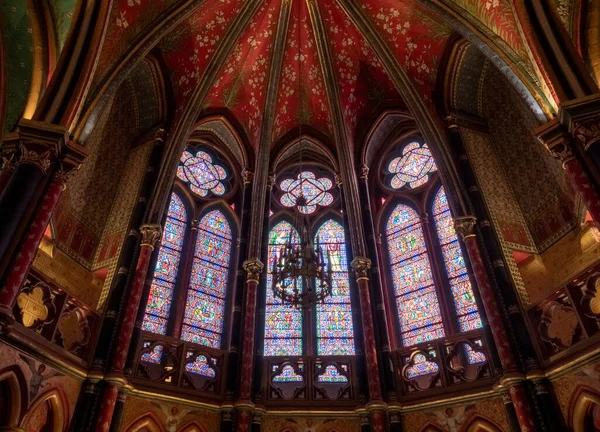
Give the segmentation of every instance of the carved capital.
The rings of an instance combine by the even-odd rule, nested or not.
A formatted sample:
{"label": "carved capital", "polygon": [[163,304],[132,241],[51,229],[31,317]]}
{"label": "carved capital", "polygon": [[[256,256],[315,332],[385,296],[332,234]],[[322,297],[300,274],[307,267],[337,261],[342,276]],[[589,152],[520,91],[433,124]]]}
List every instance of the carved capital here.
{"label": "carved capital", "polygon": [[337,187],[340,188],[342,187],[343,183],[341,175],[338,173],[337,172],[334,176],[334,180],[336,184]]}
{"label": "carved capital", "polygon": [[2,161],[1,172],[6,173],[11,173],[14,169],[17,163],[18,159],[18,142],[14,141],[4,141],[2,145],[1,152]]}
{"label": "carved capital", "polygon": [[351,263],[352,268],[355,273],[357,280],[368,280],[368,273],[371,268],[372,264],[370,259],[365,257],[356,257]]}
{"label": "carved capital", "polygon": [[259,279],[265,265],[258,259],[255,258],[244,261],[243,267],[246,272],[247,276],[246,281],[252,281],[258,283]]}
{"label": "carved capital", "polygon": [[270,174],[268,177],[267,182],[267,186],[272,188],[275,184],[276,180],[276,175],[274,174]]}
{"label": "carved capital", "polygon": [[58,169],[55,174],[55,180],[66,186],[68,181],[79,168],[88,155],[88,151],[82,146],[74,142],[69,142],[60,158]]}
{"label": "carved capital", "polygon": [[154,145],[162,145],[166,139],[167,135],[167,133],[165,129],[161,127],[155,131],[154,136]]}
{"label": "carved capital", "polygon": [[360,169],[360,178],[366,180],[368,179],[368,177],[370,169],[366,165],[362,165]]}
{"label": "carved capital", "polygon": [[574,159],[574,156],[571,149],[571,137],[558,120],[554,120],[544,125],[536,130],[537,139],[543,144],[553,157],[559,160],[562,164],[564,169],[566,163]]}
{"label": "carved capital", "polygon": [[244,168],[241,174],[244,185],[249,184],[252,182],[254,175],[254,173]]}
{"label": "carved capital", "polygon": [[459,122],[458,118],[454,115],[448,115],[444,120],[445,126],[449,129],[455,129],[459,127]]}
{"label": "carved capital", "polygon": [[190,225],[191,227],[190,229],[193,231],[197,231],[197,230],[199,226],[199,221],[197,219],[193,219],[195,220],[192,220]]}
{"label": "carved capital", "polygon": [[572,100],[562,104],[560,112],[560,120],[563,126],[567,128],[571,135],[580,142],[585,151],[592,145],[600,140],[600,94],[592,95]]}
{"label": "carved capital", "polygon": [[148,246],[154,249],[157,244],[160,240],[162,235],[162,229],[160,225],[156,224],[145,224],[140,227],[141,239],[141,246]]}
{"label": "carved capital", "polygon": [[455,219],[454,225],[456,232],[460,235],[463,240],[470,237],[475,237],[476,218],[472,216],[466,216],[464,217],[459,217]]}
{"label": "carved capital", "polygon": [[47,174],[51,166],[61,152],[63,148],[69,141],[69,136],[66,128],[43,122],[22,119],[19,123],[16,133],[12,136],[18,139],[21,152],[20,159],[17,164],[26,164],[35,166],[42,171],[42,173]]}

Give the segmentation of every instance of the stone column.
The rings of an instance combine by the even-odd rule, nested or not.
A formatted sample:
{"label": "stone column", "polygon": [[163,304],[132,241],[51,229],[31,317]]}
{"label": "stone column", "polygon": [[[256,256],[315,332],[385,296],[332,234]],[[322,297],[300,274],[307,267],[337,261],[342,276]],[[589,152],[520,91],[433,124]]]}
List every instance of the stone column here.
{"label": "stone column", "polygon": [[501,380],[501,385],[506,386],[509,390],[519,421],[522,431],[533,431],[537,430],[531,410],[523,386],[524,377],[518,373],[516,360],[509,342],[508,335],[505,329],[493,289],[482,260],[475,232],[476,218],[471,216],[455,218],[455,228],[465,245],[477,285],[480,292],[485,311],[489,322],[492,334],[504,371],[504,375]]}
{"label": "stone column", "polygon": [[243,333],[242,366],[240,374],[240,383],[238,399],[235,405],[237,413],[236,418],[236,430],[239,432],[249,432],[251,428],[252,412],[254,405],[251,400],[251,396],[253,380],[254,354],[256,318],[256,310],[257,290],[261,273],[264,267],[263,263],[257,258],[253,258],[245,261],[243,267],[246,272],[246,297],[244,315]]}
{"label": "stone column", "polygon": [[572,183],[574,189],[578,192],[591,216],[596,226],[600,229],[600,196],[598,191],[585,170],[577,156],[576,145],[573,138],[558,121],[555,120],[537,129],[537,134],[538,140],[545,145],[552,155],[560,161]]}
{"label": "stone column", "polygon": [[388,416],[389,426],[389,431],[392,432],[402,432],[401,414],[397,411],[390,411]]}
{"label": "stone column", "polygon": [[387,314],[385,306],[385,294],[383,290],[379,265],[380,261],[379,257],[376,233],[370,199],[368,178],[369,168],[363,165],[360,172],[359,192],[365,236],[368,254],[373,260],[375,264],[370,268],[372,294],[375,302],[377,330],[378,352],[381,352],[382,376],[384,383],[384,387],[388,395],[395,397],[395,381],[393,367],[389,366],[392,362],[389,331],[387,320]]}
{"label": "stone column", "polygon": [[60,198],[65,189],[69,177],[81,164],[86,154],[82,147],[72,145],[65,151],[59,163],[59,167],[55,172],[38,209],[33,221],[29,227],[14,259],[11,264],[0,293],[0,320],[9,325],[14,322],[12,308],[34,260],[40,243]]}
{"label": "stone column", "polygon": [[[29,212],[39,198],[39,191],[48,175],[52,172],[58,157],[68,142],[68,133],[65,128],[41,122],[26,120],[21,120],[16,132],[8,136],[5,140],[5,144],[19,149],[20,155],[16,163],[15,169],[0,196],[0,257],[0,261],[6,265],[13,250],[12,247],[20,240],[16,237],[23,233],[23,220],[29,217]],[[5,265],[0,271],[0,276],[4,275]]]}
{"label": "stone column", "polygon": [[220,432],[233,432],[233,411],[229,408],[221,412]]}
{"label": "stone column", "polygon": [[[240,366],[240,355],[239,350],[242,342],[241,335],[242,310],[244,297],[245,273],[242,267],[247,255],[248,243],[248,229],[250,221],[251,198],[253,173],[245,169],[242,173],[243,184],[242,201],[242,207],[237,246],[237,260],[235,282],[234,289],[231,295],[233,299],[232,316],[230,324],[229,360],[226,385],[226,398],[231,400],[235,397],[236,387]],[[232,414],[229,418],[233,419]]]}
{"label": "stone column", "polygon": [[383,432],[385,429],[385,421],[387,405],[383,402],[381,390],[381,386],[379,374],[379,368],[371,302],[369,291],[369,271],[371,268],[371,263],[370,259],[363,257],[357,257],[352,261],[351,266],[355,273],[359,292],[364,345],[369,395],[369,401],[366,406],[370,414],[371,431],[376,432]]}
{"label": "stone column", "polygon": [[140,230],[142,238],[140,246],[140,251],[133,280],[126,305],[109,373],[104,377],[108,384],[104,392],[99,416],[96,425],[96,432],[105,431],[107,427],[110,427],[119,390],[125,383],[123,374],[136,317],[146,276],[148,271],[150,258],[157,243],[161,239],[162,230],[160,225],[151,224],[142,226]]}

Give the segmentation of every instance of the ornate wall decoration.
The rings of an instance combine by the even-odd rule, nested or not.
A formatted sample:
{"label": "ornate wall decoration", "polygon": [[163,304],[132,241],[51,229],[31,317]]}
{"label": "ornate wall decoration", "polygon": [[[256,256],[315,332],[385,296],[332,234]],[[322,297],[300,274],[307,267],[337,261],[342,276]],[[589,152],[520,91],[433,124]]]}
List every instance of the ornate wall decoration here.
{"label": "ornate wall decoration", "polygon": [[550,342],[556,351],[568,348],[577,340],[577,332],[581,330],[575,310],[569,305],[561,304],[554,301],[543,307],[542,321],[539,326],[539,330],[544,340]]}
{"label": "ornate wall decoration", "polygon": [[360,432],[360,420],[359,416],[346,417],[324,416],[292,416],[294,417],[264,415],[262,421],[262,431],[267,432],[329,432],[333,431],[346,432]]}
{"label": "ornate wall decoration", "polygon": [[71,352],[82,346],[86,346],[90,339],[90,331],[88,325],[88,321],[85,312],[79,308],[75,308],[62,314],[59,319],[57,326],[61,336],[64,348]]}
{"label": "ornate wall decoration", "polygon": [[578,389],[589,389],[594,391],[600,387],[600,363],[596,361],[585,365],[580,368],[561,376],[557,379],[552,381],[553,390],[564,419],[570,419],[569,413],[573,403],[577,398]]}
{"label": "ornate wall decoration", "polygon": [[306,385],[306,378],[304,372],[304,364],[300,363],[296,364],[288,363],[283,363],[281,366],[273,365],[273,369],[270,380],[271,386],[275,391],[273,395],[278,394],[281,398],[289,400],[297,397],[302,397],[301,391]]}
{"label": "ornate wall decoration", "polygon": [[55,310],[53,305],[49,286],[42,282],[38,282],[36,285],[24,288],[18,296],[17,303],[21,317],[21,322],[24,326],[29,328],[34,327],[38,328],[47,322],[52,321]]}

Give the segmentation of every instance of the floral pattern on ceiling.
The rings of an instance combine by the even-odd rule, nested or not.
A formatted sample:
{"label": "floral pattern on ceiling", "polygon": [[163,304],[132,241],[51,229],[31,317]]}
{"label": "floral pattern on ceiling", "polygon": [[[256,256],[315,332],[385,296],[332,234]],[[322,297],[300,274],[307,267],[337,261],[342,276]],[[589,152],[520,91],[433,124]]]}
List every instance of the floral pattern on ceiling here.
{"label": "floral pattern on ceiling", "polygon": [[[330,136],[332,128],[329,106],[320,61],[316,47],[315,37],[305,1],[294,1],[290,17],[279,88],[279,93],[277,98],[273,128],[273,144],[287,132],[301,124],[310,126]],[[299,51],[299,44],[303,45]]]}
{"label": "floral pattern on ceiling", "polygon": [[[165,11],[175,4],[179,0],[114,0],[105,37],[94,78],[92,87],[95,88],[126,52],[131,49],[138,37],[149,30],[156,22],[164,18]],[[216,1],[211,1],[207,3],[216,3]]]}
{"label": "floral pattern on ceiling", "polygon": [[390,47],[392,52],[414,82],[417,90],[427,102],[431,100],[431,93],[435,85],[439,63],[452,29],[439,18],[419,5],[413,0],[406,0],[402,2],[395,0],[374,0],[362,4],[363,10],[371,20]]}
{"label": "floral pattern on ceiling", "polygon": [[231,24],[243,6],[245,0],[213,0],[205,2],[183,22],[179,25],[162,41],[160,46],[163,52],[167,68],[171,72],[171,76],[177,110],[181,111],[197,84]]}
{"label": "floral pattern on ceiling", "polygon": [[455,4],[467,12],[508,45],[519,58],[529,60],[522,37],[518,29],[519,27],[512,9],[510,0],[452,0]]}
{"label": "floral pattern on ceiling", "polygon": [[217,107],[223,107],[229,109],[243,126],[252,145],[257,146],[260,136],[262,117],[264,110],[275,35],[279,18],[281,0],[270,0],[263,3],[255,14],[249,25],[238,41],[215,82],[204,104],[212,108]]}
{"label": "floral pattern on ceiling", "polygon": [[54,20],[57,42],[59,47],[59,51],[62,49],[66,40],[72,19],[77,0],[51,0],[50,4]]}
{"label": "floral pattern on ceiling", "polygon": [[333,60],[333,67],[336,74],[343,113],[350,141],[355,141],[358,118],[367,118],[386,101],[392,100],[399,101],[400,96],[382,65],[363,36],[351,22],[335,0],[321,0],[320,7],[328,37]]}

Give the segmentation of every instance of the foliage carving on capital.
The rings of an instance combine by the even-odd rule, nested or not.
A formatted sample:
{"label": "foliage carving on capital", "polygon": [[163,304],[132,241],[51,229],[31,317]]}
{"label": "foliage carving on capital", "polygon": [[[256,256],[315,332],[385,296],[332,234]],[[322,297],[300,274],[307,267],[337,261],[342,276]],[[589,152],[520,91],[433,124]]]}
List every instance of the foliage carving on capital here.
{"label": "foliage carving on capital", "polygon": [[141,246],[148,246],[154,249],[160,240],[162,235],[162,229],[160,225],[156,224],[145,224],[140,227],[141,239]]}
{"label": "foliage carving on capital", "polygon": [[258,259],[255,258],[244,261],[243,267],[246,272],[247,276],[247,281],[253,281],[258,282],[264,267],[264,264]]}
{"label": "foliage carving on capital", "polygon": [[16,165],[17,161],[17,146],[9,145],[5,142],[1,150],[2,163],[1,170],[2,172],[9,173],[13,171]]}
{"label": "foliage carving on capital", "polygon": [[566,163],[575,158],[574,157],[571,147],[571,136],[559,122],[556,120],[545,125],[538,129],[537,138],[541,142],[554,158],[558,159],[562,164],[564,169]]}
{"label": "foliage carving on capital", "polygon": [[67,130],[63,127],[43,122],[22,119],[19,123],[16,133],[12,135],[8,141],[17,140],[20,150],[20,158],[17,164],[25,164],[34,166],[41,170],[43,174],[47,174],[58,156],[64,147],[69,145],[69,135]]}
{"label": "foliage carving on capital", "polygon": [[242,175],[242,179],[244,184],[249,184],[252,182],[254,175],[254,173],[253,172],[249,170],[244,168],[241,174]]}
{"label": "foliage carving on capital", "polygon": [[55,174],[55,180],[65,185],[72,176],[81,166],[81,165],[88,155],[88,151],[82,146],[74,142],[70,142],[66,147],[61,156],[59,162],[59,167]]}
{"label": "foliage carving on capital", "polygon": [[267,181],[267,186],[272,188],[275,185],[276,181],[276,175],[272,173],[270,174],[269,175]]}
{"label": "foliage carving on capital", "polygon": [[463,240],[467,238],[475,236],[476,218],[472,216],[466,216],[464,217],[459,217],[455,219],[454,225],[456,232],[460,235]]}
{"label": "foliage carving on capital", "polygon": [[160,127],[161,128],[158,128],[154,134],[155,145],[156,144],[162,143],[166,140],[167,134],[166,130],[164,128]]}
{"label": "foliage carving on capital", "polygon": [[572,128],[572,133],[574,137],[582,143],[583,147],[587,150],[591,145],[600,140],[600,118],[596,117],[589,119],[585,121],[573,121]]}
{"label": "foliage carving on capital", "polygon": [[343,183],[343,181],[341,175],[338,173],[337,172],[334,176],[334,179],[337,187],[340,188],[342,187]]}
{"label": "foliage carving on capital", "polygon": [[372,264],[370,259],[365,257],[356,257],[351,263],[352,268],[355,273],[357,280],[368,279],[368,273],[371,268]]}

